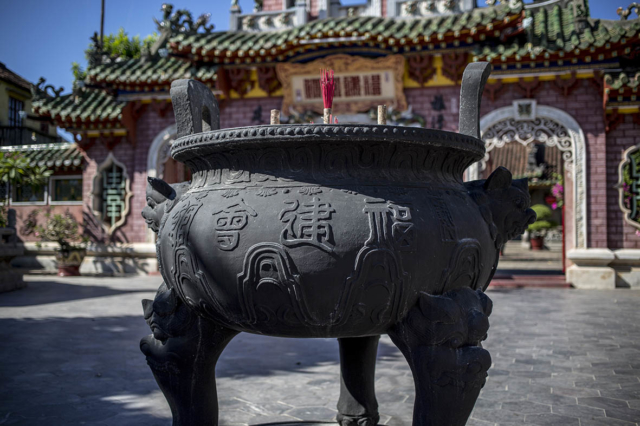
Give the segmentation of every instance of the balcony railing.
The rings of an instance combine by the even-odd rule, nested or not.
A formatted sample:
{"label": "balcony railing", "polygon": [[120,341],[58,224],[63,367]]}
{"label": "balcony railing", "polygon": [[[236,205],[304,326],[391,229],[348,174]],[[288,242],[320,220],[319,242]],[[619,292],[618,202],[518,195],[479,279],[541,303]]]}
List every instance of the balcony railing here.
{"label": "balcony railing", "polygon": [[62,138],[58,136],[54,136],[35,130],[25,127],[16,127],[0,126],[0,146],[28,145],[35,144],[56,143],[63,142]]}

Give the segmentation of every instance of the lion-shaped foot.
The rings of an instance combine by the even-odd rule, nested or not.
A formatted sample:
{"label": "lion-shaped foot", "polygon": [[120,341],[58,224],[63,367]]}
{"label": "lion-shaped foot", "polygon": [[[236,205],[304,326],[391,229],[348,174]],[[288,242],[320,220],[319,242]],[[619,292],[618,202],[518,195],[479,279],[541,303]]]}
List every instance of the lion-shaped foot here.
{"label": "lion-shaped foot", "polygon": [[416,391],[413,426],[461,426],[466,424],[481,389],[484,385],[491,362],[489,352],[482,348],[481,343],[486,337],[489,326],[488,318],[492,309],[492,301],[480,290],[475,291],[468,288],[459,288],[438,296],[421,293],[416,306],[411,309],[403,321],[390,330],[389,334],[392,340],[404,354],[412,370]]}

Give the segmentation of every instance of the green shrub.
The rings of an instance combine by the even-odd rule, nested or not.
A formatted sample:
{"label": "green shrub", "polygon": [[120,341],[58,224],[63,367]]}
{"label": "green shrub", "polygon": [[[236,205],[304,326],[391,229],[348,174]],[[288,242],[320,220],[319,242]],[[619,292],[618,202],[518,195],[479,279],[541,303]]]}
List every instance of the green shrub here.
{"label": "green shrub", "polygon": [[558,223],[552,220],[553,213],[550,207],[546,205],[542,204],[538,204],[531,207],[536,213],[537,217],[536,221],[533,224],[529,225],[528,229],[532,236],[535,237],[544,236],[548,230],[556,228],[558,225]]}

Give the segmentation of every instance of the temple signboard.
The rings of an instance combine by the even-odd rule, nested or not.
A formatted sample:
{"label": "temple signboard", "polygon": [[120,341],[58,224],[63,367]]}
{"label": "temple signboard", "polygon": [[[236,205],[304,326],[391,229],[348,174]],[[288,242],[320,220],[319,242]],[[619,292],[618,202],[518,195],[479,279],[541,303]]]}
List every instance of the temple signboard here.
{"label": "temple signboard", "polygon": [[294,64],[286,63],[277,65],[278,77],[283,86],[283,103],[282,110],[286,113],[292,109],[299,112],[310,111],[321,113],[323,109],[322,94],[320,84],[320,69],[334,69],[336,85],[333,107],[334,114],[364,112],[375,106],[382,104],[402,110],[407,108],[403,87],[404,58],[399,55],[376,59],[359,58],[347,55],[335,55],[304,64]]}

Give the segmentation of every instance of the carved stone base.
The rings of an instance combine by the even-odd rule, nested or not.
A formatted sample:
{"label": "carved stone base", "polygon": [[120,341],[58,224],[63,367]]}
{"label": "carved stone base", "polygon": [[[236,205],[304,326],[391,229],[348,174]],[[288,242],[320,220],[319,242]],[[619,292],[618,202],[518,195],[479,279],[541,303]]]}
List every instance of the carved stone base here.
{"label": "carved stone base", "polygon": [[464,426],[467,421],[486,379],[491,360],[489,353],[481,347],[481,341],[485,339],[489,327],[488,318],[491,312],[492,304],[489,298],[480,290],[474,291],[468,288],[460,288],[438,296],[421,293],[417,306],[411,309],[406,318],[389,332],[390,337],[402,352],[410,365],[415,383],[416,396],[414,406],[413,426]]}

